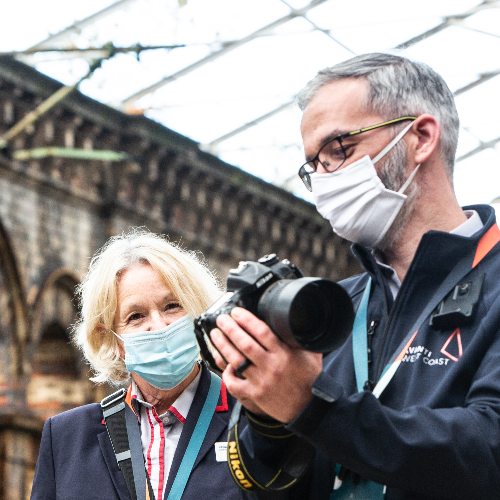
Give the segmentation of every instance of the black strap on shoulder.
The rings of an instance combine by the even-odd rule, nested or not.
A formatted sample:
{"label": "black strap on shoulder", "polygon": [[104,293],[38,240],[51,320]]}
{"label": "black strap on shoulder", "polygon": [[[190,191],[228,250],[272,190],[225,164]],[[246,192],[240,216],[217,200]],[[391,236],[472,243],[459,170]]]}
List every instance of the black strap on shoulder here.
{"label": "black strap on shoulder", "polygon": [[250,473],[245,463],[245,452],[239,439],[238,426],[241,415],[242,407],[240,402],[236,402],[233,408],[229,423],[227,455],[229,467],[234,480],[242,490],[251,492],[262,491],[277,491],[285,489],[293,485],[304,473],[314,457],[315,451],[314,447],[286,429],[282,423],[276,422],[264,422],[247,412],[248,424],[254,431],[263,436],[278,439],[289,438],[290,443],[284,457],[276,466],[276,470],[271,473]]}
{"label": "black strap on shoulder", "polygon": [[121,388],[120,390],[105,398],[101,402],[106,429],[110,438],[119,468],[122,472],[132,500],[146,500],[146,483],[149,490],[150,499],[155,499],[148,475],[145,469],[139,428],[136,415],[125,402],[126,390]]}

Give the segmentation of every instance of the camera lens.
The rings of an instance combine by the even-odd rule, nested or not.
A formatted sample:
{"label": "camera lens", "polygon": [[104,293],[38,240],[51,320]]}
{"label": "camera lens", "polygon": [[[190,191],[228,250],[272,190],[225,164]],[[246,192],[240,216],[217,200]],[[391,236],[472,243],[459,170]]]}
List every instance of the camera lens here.
{"label": "camera lens", "polygon": [[329,352],[341,346],[351,331],[354,318],[352,303],[346,291],[339,285],[333,281],[315,278],[300,278],[293,280],[280,280],[270,286],[261,297],[258,304],[257,314],[263,321],[267,323],[278,337],[292,347],[300,347],[315,352]]}

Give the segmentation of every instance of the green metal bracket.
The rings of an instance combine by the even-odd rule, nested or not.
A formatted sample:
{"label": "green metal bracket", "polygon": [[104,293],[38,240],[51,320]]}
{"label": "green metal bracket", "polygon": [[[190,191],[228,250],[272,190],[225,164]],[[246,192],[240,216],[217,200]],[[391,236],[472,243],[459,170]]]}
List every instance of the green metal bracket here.
{"label": "green metal bracket", "polygon": [[29,150],[19,150],[13,151],[12,155],[15,160],[22,161],[32,159],[40,159],[48,157],[56,157],[77,159],[86,160],[115,161],[121,161],[130,158],[130,154],[123,152],[117,152],[109,150],[94,150],[73,148],[53,147],[42,147]]}

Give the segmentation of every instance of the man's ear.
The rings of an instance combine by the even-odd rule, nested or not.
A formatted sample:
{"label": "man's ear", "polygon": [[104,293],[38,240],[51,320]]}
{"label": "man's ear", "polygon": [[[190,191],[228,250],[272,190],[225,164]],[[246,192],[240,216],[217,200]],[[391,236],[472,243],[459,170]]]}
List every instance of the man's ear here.
{"label": "man's ear", "polygon": [[423,114],[416,119],[411,130],[413,131],[415,139],[413,146],[414,161],[418,164],[424,163],[437,149],[441,132],[441,128],[439,123],[435,117],[429,114]]}

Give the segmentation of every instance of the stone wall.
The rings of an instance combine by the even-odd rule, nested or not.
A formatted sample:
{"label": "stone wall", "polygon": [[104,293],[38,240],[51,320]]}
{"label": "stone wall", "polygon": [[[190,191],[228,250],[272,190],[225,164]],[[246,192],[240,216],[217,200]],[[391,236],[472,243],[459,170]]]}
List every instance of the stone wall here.
{"label": "stone wall", "polygon": [[[75,92],[12,141],[0,155],[0,499],[27,499],[29,495],[43,423],[48,416],[82,404],[100,400],[111,388],[90,384],[89,369],[69,341],[69,331],[77,312],[73,292],[93,253],[111,236],[135,226],[144,226],[155,232],[164,233],[187,248],[200,251],[222,279],[241,260],[254,260],[264,254],[273,252],[296,263],[306,275],[328,277],[337,280],[358,271],[346,242],[334,236],[327,222],[320,218],[312,205],[239,170],[200,150],[196,143],[142,116],[127,116]],[[12,59],[0,58],[0,135],[60,87],[59,83]],[[16,161],[16,152],[52,147],[124,152],[129,155],[122,161],[83,160],[57,157],[45,149],[46,157]]]}

